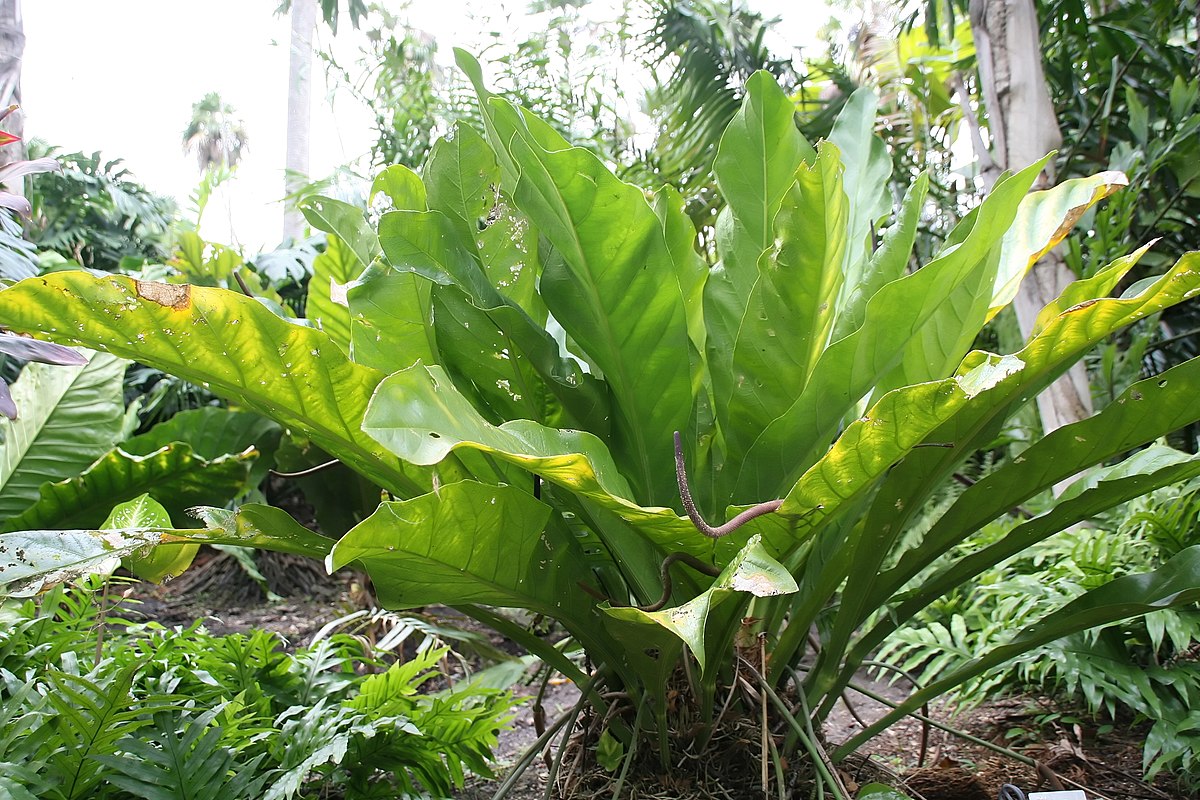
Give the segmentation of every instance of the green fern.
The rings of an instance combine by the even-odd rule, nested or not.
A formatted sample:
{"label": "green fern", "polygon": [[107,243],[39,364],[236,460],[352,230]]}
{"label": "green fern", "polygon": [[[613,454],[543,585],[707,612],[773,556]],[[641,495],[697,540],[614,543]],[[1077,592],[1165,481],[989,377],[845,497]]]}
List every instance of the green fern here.
{"label": "green fern", "polygon": [[[1007,641],[1013,633],[1084,592],[1120,576],[1158,566],[1181,549],[1200,541],[1200,482],[1166,489],[1135,501],[1096,521],[1098,527],[1067,530],[974,579],[973,583],[928,608],[886,640],[877,657],[912,672],[924,683]],[[1180,776],[1184,785],[1199,789],[1200,712],[1200,672],[1194,663],[1200,648],[1200,610],[1158,610],[1144,617],[1076,634],[1046,645],[961,687],[955,698],[967,707],[1016,686],[1080,699],[1090,712],[1113,716],[1122,708],[1153,724],[1144,747],[1144,768],[1149,778],[1166,769]],[[964,550],[985,546],[1005,534],[1007,523],[999,521],[960,546]]]}
{"label": "green fern", "polygon": [[59,746],[50,759],[48,772],[55,785],[48,797],[69,799],[95,797],[94,791],[105,775],[96,757],[115,753],[117,741],[133,733],[147,723],[146,706],[136,706],[130,692],[136,670],[136,666],[125,666],[109,672],[107,662],[102,662],[90,675],[82,676],[60,671],[47,671],[48,701],[55,713],[50,726]]}
{"label": "green fern", "polygon": [[196,716],[187,713],[157,712],[149,729],[142,729],[137,737],[127,736],[117,742],[121,755],[96,756],[96,760],[110,769],[109,782],[136,797],[146,800],[240,800],[259,797],[269,775],[259,771],[262,755],[244,763],[237,763],[233,752],[222,745],[223,729],[213,723],[223,708],[218,707]]}
{"label": "green fern", "polygon": [[50,787],[44,774],[48,767],[46,757],[49,750],[47,743],[51,737],[51,727],[46,724],[46,697],[35,691],[35,684],[20,685],[0,702],[0,796],[16,800],[31,800]]}

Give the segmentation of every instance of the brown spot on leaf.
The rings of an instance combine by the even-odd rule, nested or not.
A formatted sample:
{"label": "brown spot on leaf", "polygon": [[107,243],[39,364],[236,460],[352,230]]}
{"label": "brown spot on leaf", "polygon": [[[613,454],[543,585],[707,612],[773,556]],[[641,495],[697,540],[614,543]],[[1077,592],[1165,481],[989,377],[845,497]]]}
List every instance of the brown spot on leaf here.
{"label": "brown spot on leaf", "polygon": [[145,281],[135,281],[136,291],[139,297],[176,310],[182,310],[188,307],[190,303],[190,285],[179,285]]}

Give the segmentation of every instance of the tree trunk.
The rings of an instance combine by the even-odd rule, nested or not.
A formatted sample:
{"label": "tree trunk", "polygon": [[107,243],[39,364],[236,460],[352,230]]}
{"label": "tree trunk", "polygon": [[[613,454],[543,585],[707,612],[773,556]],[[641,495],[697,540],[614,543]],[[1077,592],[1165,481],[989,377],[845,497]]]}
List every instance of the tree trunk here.
{"label": "tree trunk", "polygon": [[[1061,145],[1062,139],[1043,72],[1038,23],[1034,0],[970,0],[970,17],[993,151],[988,159],[979,158],[984,172],[985,188],[989,191],[1003,169],[1022,169]],[[1080,362],[1036,398],[1044,433],[1090,416],[1093,408],[1085,367]],[[1014,305],[1022,335],[1028,337],[1038,313],[1074,279],[1059,253],[1052,251],[1036,264],[1022,284]],[[1045,188],[1054,182],[1053,167],[1047,166],[1034,188]]]}
{"label": "tree trunk", "polygon": [[[312,45],[312,37],[316,22],[317,6],[316,0],[293,0],[291,12],[291,39],[290,50],[285,191],[287,196],[291,196],[301,188],[310,171],[310,156]],[[304,228],[304,217],[290,201],[285,201],[283,240],[285,244],[300,237]]]}
{"label": "tree trunk", "polygon": [[[20,0],[0,0],[0,110],[22,103],[20,86],[21,66],[25,43]],[[24,142],[20,142],[0,147],[0,166],[25,158]],[[0,124],[0,129],[18,136],[23,136],[23,112],[19,110],[10,114]],[[8,187],[10,191],[23,194],[22,182],[18,180],[14,186]]]}

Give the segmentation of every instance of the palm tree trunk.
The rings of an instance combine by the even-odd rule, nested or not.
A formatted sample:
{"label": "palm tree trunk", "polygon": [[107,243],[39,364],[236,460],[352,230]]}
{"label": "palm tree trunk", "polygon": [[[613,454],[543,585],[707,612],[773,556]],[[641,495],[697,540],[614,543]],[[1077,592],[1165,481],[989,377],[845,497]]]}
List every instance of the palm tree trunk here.
{"label": "palm tree trunk", "polygon": [[[298,191],[310,169],[312,37],[316,22],[317,0],[293,0],[291,12],[291,42],[290,49],[285,190],[288,197]],[[285,207],[282,240],[286,243],[300,237],[304,227],[303,215],[289,202]]]}
{"label": "palm tree trunk", "polygon": [[[992,148],[990,158],[979,157],[984,169],[985,188],[989,191],[1002,169],[1021,169],[1062,145],[1062,139],[1042,66],[1038,23],[1034,0],[970,0],[970,16]],[[1044,433],[1092,415],[1092,402],[1085,368],[1080,362],[1036,398]],[[1038,313],[1074,278],[1059,253],[1052,251],[1034,266],[1015,299],[1014,306],[1022,335],[1028,337]],[[1045,188],[1055,180],[1051,166],[1040,177],[1036,188]]]}
{"label": "palm tree trunk", "polygon": [[[0,110],[21,103],[21,66],[25,42],[20,0],[0,0]],[[20,142],[0,148],[0,166],[23,159],[25,154],[24,143]],[[23,112],[18,110],[9,115],[0,125],[0,129],[18,136],[23,136]],[[9,187],[10,192],[23,193],[19,181],[18,185]]]}

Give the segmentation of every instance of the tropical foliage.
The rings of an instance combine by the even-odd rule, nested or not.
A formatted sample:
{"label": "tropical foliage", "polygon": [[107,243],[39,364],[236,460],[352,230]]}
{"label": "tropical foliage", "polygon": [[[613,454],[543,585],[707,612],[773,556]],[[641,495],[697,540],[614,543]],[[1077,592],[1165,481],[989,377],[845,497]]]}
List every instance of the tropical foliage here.
{"label": "tropical foliage", "polygon": [[[4,606],[5,625],[0,640],[0,759],[5,765],[0,790],[15,800],[82,798],[221,798],[232,800],[309,796],[380,797],[446,797],[463,784],[465,770],[488,775],[491,749],[514,704],[510,695],[473,683],[434,690],[447,649],[429,639],[411,659],[398,659],[384,647],[371,648],[362,637],[326,631],[311,644],[289,652],[279,636],[261,631],[214,637],[198,622],[184,629],[137,622],[137,610],[112,606],[104,583],[94,578],[76,589],[55,588],[38,599]],[[118,512],[121,524],[167,523],[164,510],[144,498]]]}
{"label": "tropical foliage", "polygon": [[[448,603],[501,628],[577,681],[598,704],[599,686],[626,694],[637,715],[612,717],[606,726],[631,761],[644,731],[659,730],[640,754],[667,758],[668,732],[684,735],[666,688],[680,685],[697,703],[686,734],[702,746],[713,733],[718,689],[743,679],[771,693],[790,684],[819,721],[865,660],[903,620],[1053,534],[1143,493],[1200,474],[1196,456],[1148,443],[1198,418],[1195,359],[1132,385],[1095,417],[1053,432],[964,492],[939,514],[923,513],[927,501],[1039,391],[1113,331],[1200,293],[1197,256],[1185,255],[1163,274],[1108,297],[1146,248],[1097,268],[1045,309],[1031,338],[1006,355],[970,349],[978,333],[1010,300],[1031,262],[1062,239],[1081,213],[1125,182],[1109,172],[1027,195],[1040,163],[1004,178],[917,272],[906,271],[928,183],[919,176],[877,247],[874,226],[892,215],[883,192],[892,162],[872,132],[876,101],[868,91],[851,96],[827,140],[814,146],[795,127],[793,104],[768,73],[756,73],[718,148],[714,172],[727,206],[716,223],[718,264],[709,269],[695,250],[695,229],[671,189],[651,195],[618,180],[593,153],[570,145],[545,122],[486,91],[476,62],[461,52],[458,61],[477,89],[483,132],[461,125],[433,148],[420,176],[398,165],[382,172],[373,189],[391,202],[375,231],[353,207],[318,198],[305,212],[338,243],[315,266],[306,326],[251,298],[221,289],[72,273],[53,274],[0,292],[0,319],[14,328],[131,357],[209,387],[303,436],[392,497],[335,543],[305,531],[274,508],[204,512],[207,530],[24,531],[5,538],[26,551],[4,574],[33,584],[51,577],[44,560],[56,548],[73,552],[69,573],[156,542],[236,541],[362,565],[388,607]],[[920,702],[1064,635],[1200,598],[1200,549],[1190,546],[1149,571],[1120,577],[1064,603],[943,677],[834,754],[837,758]],[[591,675],[486,606],[519,607],[559,620],[598,668]],[[1085,469],[1073,492],[977,551],[955,549],[966,536]],[[784,747],[815,741],[796,719]],[[816,625],[815,661],[797,669]],[[729,525],[709,526],[702,518],[734,516]]]}
{"label": "tropical foliage", "polygon": [[176,209],[174,202],[152,193],[139,183],[119,159],[105,159],[99,152],[59,154],[58,149],[36,141],[31,144],[31,155],[54,158],[62,168],[31,180],[29,236],[38,249],[56,254],[56,258],[43,258],[47,263],[68,264],[111,271],[146,260],[157,261],[167,256]]}
{"label": "tropical foliage", "polygon": [[[1195,480],[1187,484],[1162,489],[1097,517],[1096,527],[1081,527],[1062,532],[989,569],[919,613],[912,623],[889,634],[878,658],[897,665],[926,683],[1005,642],[1011,630],[1021,628],[1066,602],[1119,577],[1157,566],[1200,540],[1200,498]],[[1183,785],[1194,788],[1195,754],[1200,751],[1198,716],[1194,710],[1200,686],[1195,643],[1200,641],[1200,618],[1194,606],[1156,611],[1138,620],[1128,620],[1077,633],[1028,652],[1002,668],[986,673],[960,687],[958,697],[969,705],[1013,686],[1031,686],[1063,696],[1081,698],[1091,712],[1113,718],[1125,708],[1152,724],[1146,740],[1144,769],[1149,779],[1165,767],[1175,770]],[[1018,524],[1011,518],[989,526],[957,547],[964,553],[992,545]]]}

